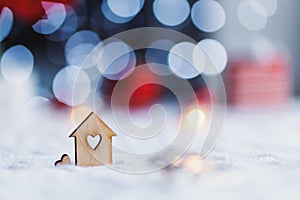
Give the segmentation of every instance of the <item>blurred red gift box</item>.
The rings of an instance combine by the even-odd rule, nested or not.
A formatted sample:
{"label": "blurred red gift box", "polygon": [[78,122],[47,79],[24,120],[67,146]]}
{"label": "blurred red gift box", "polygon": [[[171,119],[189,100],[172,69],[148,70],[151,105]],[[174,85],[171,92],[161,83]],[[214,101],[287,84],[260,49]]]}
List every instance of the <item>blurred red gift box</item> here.
{"label": "blurred red gift box", "polygon": [[292,80],[290,68],[290,63],[288,57],[282,54],[275,54],[263,59],[233,59],[228,68],[226,75],[227,94],[229,103],[236,106],[246,107],[261,106],[259,107],[272,106],[277,106],[282,105],[288,102],[290,98],[292,89]]}

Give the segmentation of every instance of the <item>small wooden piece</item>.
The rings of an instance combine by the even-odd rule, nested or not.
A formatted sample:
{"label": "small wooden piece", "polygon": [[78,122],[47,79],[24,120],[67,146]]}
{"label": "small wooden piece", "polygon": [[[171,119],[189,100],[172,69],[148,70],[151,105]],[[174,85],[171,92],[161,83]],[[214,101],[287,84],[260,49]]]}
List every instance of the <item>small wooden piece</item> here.
{"label": "small wooden piece", "polygon": [[56,166],[69,165],[71,164],[71,160],[69,156],[66,154],[64,154],[62,155],[60,160],[56,161],[54,165]]}
{"label": "small wooden piece", "polygon": [[112,164],[113,160],[112,159],[112,136],[117,136],[97,115],[91,112],[86,118],[72,133],[69,137],[75,137],[75,164],[79,166],[98,166],[106,164]]}

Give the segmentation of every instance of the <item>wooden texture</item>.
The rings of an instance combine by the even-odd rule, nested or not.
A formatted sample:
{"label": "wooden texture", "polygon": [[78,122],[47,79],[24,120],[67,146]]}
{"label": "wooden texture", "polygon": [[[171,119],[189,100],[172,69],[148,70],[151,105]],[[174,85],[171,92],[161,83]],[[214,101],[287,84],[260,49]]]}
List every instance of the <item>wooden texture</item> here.
{"label": "wooden texture", "polygon": [[[87,117],[69,137],[75,137],[75,164],[79,166],[97,166],[101,165],[112,164],[113,161],[112,156],[112,136],[117,136],[97,115],[92,112]],[[88,137],[95,138],[100,138],[99,143],[94,146],[91,146],[88,141]]]}
{"label": "wooden texture", "polygon": [[71,164],[71,160],[69,156],[66,154],[64,154],[62,155],[60,160],[56,161],[54,165],[56,166],[69,165]]}

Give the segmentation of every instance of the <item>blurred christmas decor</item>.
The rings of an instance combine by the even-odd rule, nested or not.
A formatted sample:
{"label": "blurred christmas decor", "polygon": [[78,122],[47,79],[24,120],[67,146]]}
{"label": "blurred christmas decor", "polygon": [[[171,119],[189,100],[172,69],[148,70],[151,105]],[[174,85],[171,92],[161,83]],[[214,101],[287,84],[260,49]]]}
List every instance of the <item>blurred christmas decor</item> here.
{"label": "blurred christmas decor", "polygon": [[[138,88],[133,94],[130,100],[129,104],[130,108],[141,108],[150,106],[156,101],[158,101],[163,93],[164,89],[162,86],[155,84],[148,84],[138,87]],[[138,70],[134,71],[127,79],[123,80],[122,85],[123,91],[127,91],[131,88],[135,88],[139,85],[137,85],[138,80],[143,80],[146,82],[155,82],[156,79],[161,79],[161,77],[155,74],[151,71],[149,69],[145,68],[145,70],[140,71]],[[106,80],[101,89],[108,101],[109,103],[110,101],[112,88],[113,88],[116,82]],[[124,106],[128,106],[126,101],[125,94],[119,93],[118,96],[119,96],[118,100],[117,100],[120,107]]]}
{"label": "blurred christmas decor", "polygon": [[211,162],[207,160],[205,160],[200,156],[197,154],[190,153],[188,154],[174,162],[170,165],[165,168],[166,171],[171,172],[175,172],[176,170],[180,170],[185,171],[191,173],[195,175],[198,175],[204,172],[206,172],[214,169],[215,167],[215,165]]}
{"label": "blurred christmas decor", "polygon": [[[74,5],[75,0],[42,0],[44,1],[38,0],[21,0],[23,1],[15,0],[0,0],[0,12],[1,14],[3,7],[7,7],[13,12],[15,17],[25,23],[31,24],[32,25],[33,24],[40,19],[45,18],[47,18],[46,11],[42,3],[45,2],[59,3],[72,5],[73,3]],[[46,8],[50,10],[50,7]]]}
{"label": "blurred christmas decor", "polygon": [[226,74],[227,84],[227,94],[229,102],[233,105],[244,107],[260,107],[279,106],[288,102],[291,96],[292,86],[292,82],[289,59],[285,54],[279,53],[275,53],[261,59],[243,57],[232,60]]}

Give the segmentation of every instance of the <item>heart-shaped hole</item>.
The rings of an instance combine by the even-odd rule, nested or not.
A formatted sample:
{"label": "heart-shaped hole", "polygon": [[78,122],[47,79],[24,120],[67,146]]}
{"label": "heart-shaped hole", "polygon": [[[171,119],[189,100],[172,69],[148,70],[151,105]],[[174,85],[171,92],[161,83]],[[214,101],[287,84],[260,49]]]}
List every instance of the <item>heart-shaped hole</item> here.
{"label": "heart-shaped hole", "polygon": [[88,135],[87,140],[88,143],[90,147],[94,150],[98,147],[100,143],[102,138],[101,139],[101,135],[91,136],[93,135]]}

